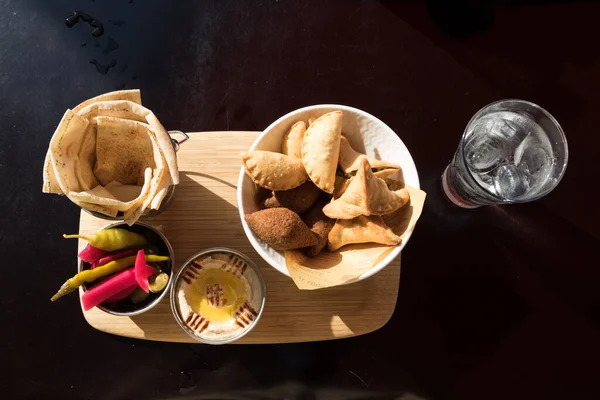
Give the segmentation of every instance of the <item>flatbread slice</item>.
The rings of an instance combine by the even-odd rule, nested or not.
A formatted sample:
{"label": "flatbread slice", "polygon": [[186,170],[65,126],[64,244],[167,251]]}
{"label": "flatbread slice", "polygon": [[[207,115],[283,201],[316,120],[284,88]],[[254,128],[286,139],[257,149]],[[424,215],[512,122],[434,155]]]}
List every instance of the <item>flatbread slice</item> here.
{"label": "flatbread slice", "polygon": [[125,100],[133,102],[141,105],[141,94],[139,89],[133,89],[131,90],[122,90],[105,93],[87,100],[81,103],[73,109],[74,112],[79,113],[79,111],[90,104],[105,101],[121,100]]}
{"label": "flatbread slice", "polygon": [[81,159],[79,154],[82,144],[81,136],[88,126],[88,121],[80,117],[71,110],[67,110],[57,128],[50,142],[49,150],[50,154],[51,167],[54,173],[54,178],[63,193],[68,193],[71,191],[77,191],[86,190],[94,186],[94,182],[90,180],[86,181],[85,178],[90,176],[81,172],[84,169],[91,169],[91,160],[85,159]]}
{"label": "flatbread slice", "polygon": [[102,185],[115,181],[128,185],[135,185],[142,186],[144,182],[144,172],[147,167],[154,168],[154,151],[148,125],[135,121],[111,117],[99,116],[97,120],[96,163],[94,167],[94,173]]}
{"label": "flatbread slice", "polygon": [[[74,113],[78,113],[86,107],[94,103],[106,101],[114,101],[121,100],[136,103],[141,105],[141,95],[139,89],[127,90],[115,91],[100,95],[82,102],[71,111]],[[42,192],[47,193],[55,193],[59,194],[63,193],[57,180],[51,159],[50,148],[46,154],[43,172],[43,183]],[[95,128],[92,136],[89,135],[88,144],[84,151],[86,152],[94,144],[95,134]]]}

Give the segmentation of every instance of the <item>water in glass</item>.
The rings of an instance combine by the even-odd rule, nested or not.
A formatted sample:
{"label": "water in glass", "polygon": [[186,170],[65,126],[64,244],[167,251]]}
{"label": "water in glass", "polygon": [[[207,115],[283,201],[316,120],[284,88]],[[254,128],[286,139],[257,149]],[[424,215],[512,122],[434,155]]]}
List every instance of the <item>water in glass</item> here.
{"label": "water in glass", "polygon": [[477,183],[486,190],[504,200],[513,201],[521,198],[534,196],[540,190],[546,186],[551,178],[555,160],[551,144],[543,129],[533,120],[525,115],[509,111],[499,111],[488,114],[475,123],[467,133],[464,151],[466,163]]}

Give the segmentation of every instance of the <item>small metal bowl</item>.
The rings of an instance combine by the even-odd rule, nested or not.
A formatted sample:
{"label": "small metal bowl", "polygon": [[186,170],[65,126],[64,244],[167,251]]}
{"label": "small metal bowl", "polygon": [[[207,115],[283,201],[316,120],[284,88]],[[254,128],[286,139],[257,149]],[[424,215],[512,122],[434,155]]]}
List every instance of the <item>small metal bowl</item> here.
{"label": "small metal bowl", "polygon": [[[148,224],[142,222],[138,222],[131,226],[123,222],[117,222],[106,226],[99,230],[104,230],[114,228],[119,228],[124,229],[141,234],[146,237],[151,245],[157,247],[159,255],[168,255],[170,259],[160,263],[162,271],[169,275],[169,280],[166,287],[159,293],[150,293],[147,299],[138,304],[129,303],[124,300],[114,303],[102,303],[95,307],[107,313],[118,316],[133,316],[141,314],[151,309],[159,303],[165,296],[170,289],[174,276],[174,252],[172,246],[164,235],[154,227]],[[78,272],[85,270],[90,268],[89,264],[80,260],[78,267]],[[85,283],[82,287],[84,293],[88,287]]]}
{"label": "small metal bowl", "polygon": [[[172,312],[178,324],[184,332],[194,339],[205,344],[218,345],[230,343],[241,338],[253,329],[259,320],[263,312],[266,298],[266,290],[264,280],[258,268],[253,261],[243,254],[233,249],[219,247],[205,250],[198,253],[193,256],[185,262],[177,274],[173,283],[170,296]],[[254,310],[255,314],[249,315],[251,317],[244,320],[245,329],[234,336],[219,340],[213,340],[201,337],[184,319],[189,317],[184,317],[181,312],[178,293],[181,288],[182,281],[188,280],[196,273],[187,271],[191,268],[197,272],[198,267],[193,265],[193,261],[204,258],[212,254],[223,254],[236,258],[244,263],[246,267],[242,267],[242,273],[246,278],[252,289],[256,291],[256,298],[251,305]],[[201,320],[204,318],[200,315],[196,314]],[[195,313],[194,309],[191,314]]]}

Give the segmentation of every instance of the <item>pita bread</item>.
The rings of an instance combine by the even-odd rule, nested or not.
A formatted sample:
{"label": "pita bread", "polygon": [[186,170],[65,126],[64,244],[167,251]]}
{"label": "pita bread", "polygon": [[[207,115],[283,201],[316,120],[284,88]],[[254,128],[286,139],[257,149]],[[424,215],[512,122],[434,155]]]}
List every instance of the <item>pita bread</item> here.
{"label": "pita bread", "polygon": [[114,101],[106,101],[89,104],[85,107],[80,109],[79,114],[90,120],[93,126],[95,126],[96,117],[100,115],[132,120],[148,124],[153,131],[158,142],[160,151],[163,155],[168,167],[171,178],[166,186],[179,183],[179,175],[176,154],[171,138],[166,130],[151,111],[140,104],[131,101],[123,100],[116,100]]}
{"label": "pita bread", "polygon": [[[152,208],[153,201],[157,199],[157,193],[164,188],[164,184],[169,181],[169,176],[164,157],[160,152],[157,138],[154,136],[150,136],[150,138],[154,147],[154,163],[157,165],[152,174],[152,179],[150,182],[150,188],[148,196],[144,200],[142,204],[141,214],[133,215],[136,217],[132,221],[133,224],[148,208]],[[160,199],[161,203],[164,197],[164,193]],[[129,223],[126,215],[125,222]],[[160,201],[157,205],[160,206]]]}
{"label": "pita bread", "polygon": [[68,197],[71,201],[80,207],[86,210],[96,212],[113,218],[118,215],[118,211],[109,207],[104,206],[92,203],[89,203],[78,200],[79,199]]}
{"label": "pita bread", "polygon": [[176,153],[170,136],[166,130],[152,112],[151,112],[145,116],[153,132],[154,132],[157,143],[167,165],[171,178],[171,184],[175,185],[179,183],[179,174]]}
{"label": "pita bread", "polygon": [[43,171],[43,181],[42,192],[44,193],[63,194],[59,184],[56,178],[51,158],[50,149],[48,149],[45,157]]}
{"label": "pita bread", "polygon": [[246,172],[256,184],[266,189],[279,191],[292,189],[299,186],[306,181],[308,177],[301,160],[279,153],[264,151],[252,151],[248,152],[242,152],[242,161]]}
{"label": "pita bread", "polygon": [[107,93],[87,100],[65,114],[53,137],[44,162],[43,183],[42,191],[48,193],[64,193],[80,207],[114,217],[123,212],[126,223],[133,224],[147,208],[158,209],[171,185],[179,182],[176,154],[169,135],[152,112],[141,105],[140,90],[126,90]]}
{"label": "pita bread", "polygon": [[356,175],[351,181],[344,193],[338,198],[334,200],[323,208],[324,214],[331,218],[340,219],[352,219],[360,215],[382,215],[390,213],[402,207],[408,202],[410,197],[408,191],[404,188],[393,191],[388,188],[386,182],[374,176],[367,160],[363,158]]}
{"label": "pita bread", "polygon": [[133,102],[141,105],[141,94],[139,89],[134,89],[130,90],[125,90],[115,91],[103,94],[100,95],[87,100],[81,103],[72,110],[78,114],[80,110],[89,105],[93,103],[101,102],[106,101],[121,100],[125,100]]}
{"label": "pita bread", "polygon": [[123,202],[127,202],[136,199],[140,194],[142,190],[142,187],[135,185],[124,185],[117,181],[113,181],[108,184],[104,187],[109,193],[113,197],[118,200]]}
{"label": "pita bread", "polygon": [[146,208],[146,203],[151,195],[150,190],[151,192],[152,187],[151,183],[152,177],[152,168],[146,168],[145,173],[145,183],[143,187],[139,197],[135,200],[133,205],[125,212],[123,217],[125,222],[130,226],[134,224],[141,216]]}
{"label": "pita bread", "polygon": [[87,119],[94,125],[96,116],[105,116],[132,120],[144,123],[147,123],[146,116],[151,112],[139,104],[130,101],[122,100],[114,100],[112,101],[107,101],[92,103],[79,110],[78,114]]}
{"label": "pita bread", "polygon": [[54,177],[60,188],[63,193],[68,193],[71,191],[78,191],[87,190],[94,186],[94,182],[84,180],[88,175],[82,173],[82,169],[91,168],[91,160],[83,159],[79,159],[79,154],[82,144],[81,137],[81,133],[85,131],[88,125],[88,121],[70,110],[67,110],[57,128],[50,142],[50,153],[51,165],[54,170]]}
{"label": "pita bread", "polygon": [[312,125],[313,123],[317,118],[316,116],[312,115],[311,115],[308,120],[308,125]]}
{"label": "pita bread", "polygon": [[147,167],[154,168],[154,149],[150,137],[151,133],[147,125],[134,121],[111,117],[97,116],[96,164],[94,168],[94,174],[103,186],[113,181],[117,181],[123,184],[143,186],[144,182],[144,172]]}
{"label": "pita bread", "polygon": [[[143,190],[143,187],[135,186],[128,186],[137,189],[137,196],[127,202],[116,198],[106,187],[99,185],[92,190],[80,192],[69,192],[69,199],[76,199],[81,202],[94,204],[106,207],[120,212],[124,212],[128,210],[133,206],[136,205]],[[147,185],[151,184],[149,178]]]}
{"label": "pita bread", "polygon": [[[135,212],[130,216],[126,213],[125,220],[129,225],[129,221],[133,224],[143,213],[146,209],[151,208],[151,205],[158,191],[161,190],[161,185],[164,185],[165,180],[168,180],[168,173],[164,157],[159,150],[159,146],[157,138],[153,135],[149,135],[154,148],[154,158],[155,168],[152,172],[152,177],[148,194],[144,199],[141,206],[141,210],[138,210],[139,213]],[[163,201],[161,197],[159,201]]]}
{"label": "pita bread", "polygon": [[[75,107],[72,111],[77,113],[89,105],[103,101],[108,101],[125,100],[131,102],[136,103],[141,105],[141,95],[139,89],[127,90],[116,91],[100,95],[85,101]],[[57,181],[53,165],[51,160],[50,149],[49,149],[45,157],[43,173],[43,184],[42,191],[45,193],[63,193]],[[89,142],[86,150],[92,147],[92,143],[95,138],[95,129],[94,127],[93,138],[88,134]]]}
{"label": "pita bread", "polygon": [[150,208],[154,210],[158,210],[161,205],[163,200],[168,192],[171,185],[171,177],[169,174],[165,173],[160,184],[156,193],[154,196],[150,205]]}
{"label": "pita bread", "polygon": [[302,159],[302,143],[306,129],[306,125],[304,121],[299,121],[292,125],[289,131],[285,134],[283,139],[282,150],[283,154],[291,156],[297,158]]}
{"label": "pita bread", "polygon": [[378,243],[386,245],[396,245],[403,241],[401,237],[394,234],[392,230],[388,227],[380,216],[360,216],[351,220],[337,220],[333,227],[329,233],[327,246],[329,251],[334,251],[348,244],[365,243]]}
{"label": "pita bread", "polygon": [[354,150],[345,136],[342,136],[340,141],[339,164],[340,168],[346,173],[350,173],[356,171],[360,166],[360,160],[366,157],[372,169],[400,169],[400,166],[397,164],[376,159],[360,153]]}
{"label": "pita bread", "polygon": [[334,190],[336,171],[339,157],[341,130],[343,113],[340,111],[332,111],[316,119],[308,128],[305,133],[302,145],[302,161],[310,179],[322,190],[328,193],[332,194]]}

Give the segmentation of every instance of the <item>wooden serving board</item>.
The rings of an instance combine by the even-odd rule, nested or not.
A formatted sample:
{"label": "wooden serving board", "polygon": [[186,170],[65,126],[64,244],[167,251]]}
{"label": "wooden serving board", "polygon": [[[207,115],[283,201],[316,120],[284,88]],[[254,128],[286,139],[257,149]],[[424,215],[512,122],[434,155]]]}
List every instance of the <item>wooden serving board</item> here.
{"label": "wooden serving board", "polygon": [[[246,237],[241,225],[236,202],[236,186],[241,166],[240,152],[247,150],[258,136],[259,132],[200,132],[190,134],[190,140],[182,144],[178,152],[180,183],[176,188],[173,201],[165,211],[154,217],[142,219],[162,230],[172,245],[175,253],[175,272],[190,257],[201,250],[213,247],[229,247],[244,253],[258,265],[266,283],[267,292],[265,309],[260,320],[251,332],[235,343],[278,343],[316,341],[357,336],[377,330],[386,324],[394,310],[398,293],[400,274],[400,259],[396,260],[383,270],[367,280],[347,285],[312,291],[300,291],[291,279],[268,265],[255,251]],[[113,316],[95,308],[83,313],[89,324],[100,331],[122,336],[150,340],[197,343],[180,329],[173,317],[167,295],[161,303],[142,315],[131,317]],[[80,233],[92,233],[111,222],[96,218],[82,211],[80,219]],[[82,249],[84,244],[81,240],[79,245]]]}

